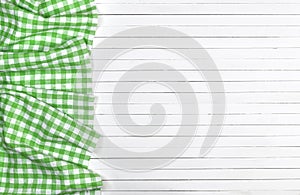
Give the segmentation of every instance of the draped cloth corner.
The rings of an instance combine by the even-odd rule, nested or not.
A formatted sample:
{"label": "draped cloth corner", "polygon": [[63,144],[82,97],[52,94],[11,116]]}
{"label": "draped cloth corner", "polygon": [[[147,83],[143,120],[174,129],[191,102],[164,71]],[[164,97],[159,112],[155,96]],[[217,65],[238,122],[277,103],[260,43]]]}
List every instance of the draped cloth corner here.
{"label": "draped cloth corner", "polygon": [[99,137],[98,133],[93,130],[94,99],[91,86],[92,82],[89,56],[98,21],[98,14],[94,3],[90,0],[0,0],[0,194],[16,195],[21,194],[27,195],[40,194],[94,194],[101,189],[102,183],[100,176],[88,169],[88,164]]}

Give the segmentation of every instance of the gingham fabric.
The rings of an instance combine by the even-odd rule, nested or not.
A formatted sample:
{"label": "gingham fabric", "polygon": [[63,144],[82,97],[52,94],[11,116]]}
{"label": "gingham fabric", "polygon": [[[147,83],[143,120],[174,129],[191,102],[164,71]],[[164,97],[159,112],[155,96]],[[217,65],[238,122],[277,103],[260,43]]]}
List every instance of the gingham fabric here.
{"label": "gingham fabric", "polygon": [[95,6],[91,0],[0,0],[0,194],[14,195],[22,194],[26,195],[45,194],[74,194],[78,195],[95,194],[101,189],[102,184],[100,176],[88,169],[89,159],[99,137],[98,133],[93,130],[93,99],[91,85],[91,71],[88,59],[97,24],[98,15]]}

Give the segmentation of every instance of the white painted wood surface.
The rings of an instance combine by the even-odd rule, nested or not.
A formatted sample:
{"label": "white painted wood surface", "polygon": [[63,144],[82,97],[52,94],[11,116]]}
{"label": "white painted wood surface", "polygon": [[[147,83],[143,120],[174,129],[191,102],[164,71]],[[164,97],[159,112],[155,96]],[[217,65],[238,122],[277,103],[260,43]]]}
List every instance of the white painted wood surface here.
{"label": "white painted wood surface", "polygon": [[[100,122],[96,124],[96,128],[101,128],[104,134],[102,139],[112,139],[121,146],[129,150],[136,149],[142,150],[156,149],[176,137],[176,130],[181,125],[196,125],[198,130],[190,147],[179,157],[170,164],[157,170],[145,172],[130,172],[113,168],[104,163],[107,158],[126,163],[132,163],[131,157],[125,155],[113,156],[114,148],[106,148],[112,155],[99,157],[95,155],[91,161],[90,168],[100,173],[104,180],[103,195],[186,195],[263,194],[288,195],[300,194],[300,0],[96,0],[100,15],[99,27],[95,40],[95,46],[116,33],[136,27],[149,25],[170,27],[186,34],[199,42],[215,62],[217,69],[205,69],[200,71],[219,71],[224,82],[225,92],[209,91],[205,79],[199,77],[197,70],[184,65],[184,61],[179,57],[166,52],[158,52],[152,48],[135,49],[129,54],[114,60],[114,66],[106,68],[97,66],[97,62],[110,61],[109,54],[113,51],[121,51],[127,48],[113,46],[96,50],[100,53],[94,61],[95,93],[98,98],[96,102],[96,115]],[[166,111],[167,122],[161,131],[151,137],[136,137],[124,133],[115,120],[115,115],[125,116],[129,113],[112,113],[112,95],[120,77],[132,67],[146,61],[157,62],[171,65],[183,74],[195,92],[198,102],[200,122],[196,124],[180,124],[181,111],[174,93],[169,91],[164,87],[152,82],[138,89],[129,103],[130,115],[137,123],[146,124],[150,121],[149,110],[153,103],[162,103]],[[210,93],[226,93],[226,114],[222,132],[214,149],[204,158],[199,158],[199,151],[211,118],[211,110]],[[173,39],[175,42],[189,37],[171,37],[167,35],[155,35],[149,31],[149,38]],[[114,40],[122,39],[135,40],[140,39],[138,34],[125,37],[113,37]],[[175,81],[165,78],[166,83],[182,85],[183,81]],[[147,74],[147,71],[170,71],[172,70],[143,70],[140,74]],[[122,82],[143,82],[142,78]],[[165,156],[153,156],[153,158],[173,158],[166,154]],[[104,76],[101,81],[97,81],[97,77],[102,72]],[[175,46],[171,49],[181,50],[187,48]],[[205,58],[196,60],[205,62]],[[126,89],[121,93],[130,93]],[[164,113],[153,113],[160,116]],[[185,94],[184,90],[177,93]]]}

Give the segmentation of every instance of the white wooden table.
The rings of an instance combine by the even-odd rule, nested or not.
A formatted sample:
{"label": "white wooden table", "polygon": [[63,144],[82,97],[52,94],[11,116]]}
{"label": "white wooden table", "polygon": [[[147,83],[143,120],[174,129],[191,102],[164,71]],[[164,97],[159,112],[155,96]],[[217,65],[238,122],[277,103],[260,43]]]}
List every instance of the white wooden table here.
{"label": "white wooden table", "polygon": [[[133,65],[152,60],[156,62],[167,64],[183,72],[196,94],[199,104],[200,119],[196,136],[188,149],[177,159],[170,164],[154,171],[140,172],[130,172],[116,169],[106,164],[104,158],[93,158],[90,167],[102,175],[104,182],[103,195],[183,195],[264,194],[281,195],[300,194],[300,0],[97,0],[97,6],[101,14],[95,42],[95,46],[116,33],[136,27],[149,25],[169,27],[185,33],[188,37],[176,37],[180,39],[194,38],[205,48],[215,63],[217,67],[219,72],[223,80],[226,98],[226,114],[222,132],[213,150],[204,158],[199,157],[199,149],[205,136],[210,117],[209,92],[203,79],[197,75],[197,71],[185,67],[182,59],[169,54],[160,55],[152,51],[136,51],[132,54],[114,61],[114,66],[105,70],[105,75],[96,91],[98,97],[96,113],[105,137],[112,138],[120,147],[142,151],[159,148],[176,136],[176,130],[180,125],[180,110],[176,101],[176,94],[169,93],[167,88],[154,84],[142,87],[134,94],[129,106],[132,119],[138,123],[146,125],[149,121],[149,109],[152,103],[159,102],[163,104],[167,112],[167,122],[162,131],[153,136],[139,140],[123,132],[115,121],[114,115],[123,113],[113,113],[111,109],[111,96],[119,77]],[[98,60],[106,60],[106,53],[127,48],[106,48]],[[110,156],[126,163],[130,163],[130,158],[125,156]],[[134,35],[130,37],[122,37],[132,41],[139,38]],[[172,38],[162,34],[161,39]],[[96,71],[103,70],[95,64]]]}

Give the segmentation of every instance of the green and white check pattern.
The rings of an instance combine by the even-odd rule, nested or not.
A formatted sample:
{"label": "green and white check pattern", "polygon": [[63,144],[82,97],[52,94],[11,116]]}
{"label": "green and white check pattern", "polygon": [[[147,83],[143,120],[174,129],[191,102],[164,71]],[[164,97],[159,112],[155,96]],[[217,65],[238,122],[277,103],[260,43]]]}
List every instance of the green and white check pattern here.
{"label": "green and white check pattern", "polygon": [[101,189],[102,183],[100,176],[88,169],[88,163],[99,136],[97,132],[93,130],[94,98],[92,94],[91,83],[91,70],[88,59],[98,20],[98,14],[95,6],[91,0],[0,0],[0,194],[10,195],[61,194],[72,194],[81,195],[94,194]]}

